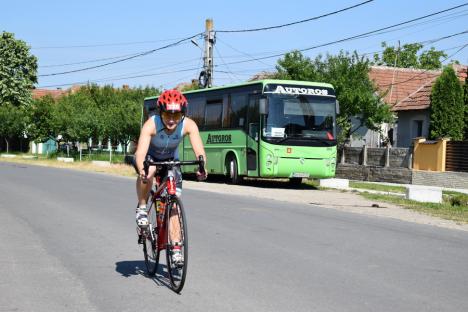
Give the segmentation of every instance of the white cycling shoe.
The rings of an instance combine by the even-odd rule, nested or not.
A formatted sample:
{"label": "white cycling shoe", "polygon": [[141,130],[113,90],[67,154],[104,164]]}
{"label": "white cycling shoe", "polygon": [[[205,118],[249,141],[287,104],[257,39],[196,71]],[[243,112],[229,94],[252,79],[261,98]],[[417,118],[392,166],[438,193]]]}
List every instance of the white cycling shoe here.
{"label": "white cycling shoe", "polygon": [[137,208],[136,215],[136,221],[137,225],[141,228],[144,228],[148,227],[149,224],[148,217],[146,210],[146,208],[141,208],[143,209]]}
{"label": "white cycling shoe", "polygon": [[172,258],[172,263],[176,265],[178,267],[182,267],[184,264],[184,259],[182,254],[182,250],[180,249],[173,249],[172,251],[171,260]]}

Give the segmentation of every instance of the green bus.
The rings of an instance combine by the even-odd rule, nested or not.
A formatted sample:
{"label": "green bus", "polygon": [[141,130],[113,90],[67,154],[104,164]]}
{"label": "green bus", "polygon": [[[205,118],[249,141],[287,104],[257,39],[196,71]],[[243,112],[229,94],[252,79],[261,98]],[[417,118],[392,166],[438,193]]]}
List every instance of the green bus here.
{"label": "green bus", "polygon": [[[237,184],[245,177],[278,178],[289,178],[292,183],[299,184],[303,178],[329,178],[335,175],[337,149],[336,132],[336,117],[339,107],[332,84],[301,81],[289,81],[268,79],[218,87],[183,92],[189,102],[187,115],[197,123],[207,153],[207,169],[209,173],[226,175],[231,183]],[[194,159],[189,140],[185,138],[179,147],[179,159],[184,160]],[[147,117],[157,113],[156,106],[157,97],[145,98],[145,113]]]}

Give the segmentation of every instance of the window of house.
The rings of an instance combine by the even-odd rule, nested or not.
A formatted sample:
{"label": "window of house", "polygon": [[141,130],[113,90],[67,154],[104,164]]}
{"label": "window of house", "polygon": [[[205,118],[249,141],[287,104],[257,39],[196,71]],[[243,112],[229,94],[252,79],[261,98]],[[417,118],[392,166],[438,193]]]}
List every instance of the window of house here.
{"label": "window of house", "polygon": [[423,134],[423,121],[421,120],[414,120],[413,123],[413,137],[421,137]]}

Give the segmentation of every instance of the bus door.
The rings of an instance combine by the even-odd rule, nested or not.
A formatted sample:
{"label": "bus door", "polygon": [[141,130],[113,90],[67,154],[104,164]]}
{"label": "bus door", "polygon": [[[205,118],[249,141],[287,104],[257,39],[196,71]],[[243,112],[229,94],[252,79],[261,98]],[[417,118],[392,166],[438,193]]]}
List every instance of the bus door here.
{"label": "bus door", "polygon": [[252,176],[259,177],[259,154],[260,126],[259,101],[260,95],[250,94],[248,102],[247,127],[246,145],[247,149],[247,164],[248,176]]}

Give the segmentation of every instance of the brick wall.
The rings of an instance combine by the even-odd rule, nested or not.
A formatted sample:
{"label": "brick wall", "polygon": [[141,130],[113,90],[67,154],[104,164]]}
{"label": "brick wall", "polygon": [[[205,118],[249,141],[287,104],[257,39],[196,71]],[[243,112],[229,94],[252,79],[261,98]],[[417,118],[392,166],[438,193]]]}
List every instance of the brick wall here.
{"label": "brick wall", "polygon": [[435,186],[450,188],[455,188],[468,189],[468,173],[464,172],[436,172],[415,170],[414,169],[412,177],[412,184],[422,185]]}
{"label": "brick wall", "polygon": [[338,164],[336,171],[336,177],[354,180],[377,182],[383,182],[396,183],[411,184],[412,178],[412,172],[410,169],[401,167],[392,167],[370,166],[366,166],[351,164]]}

